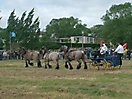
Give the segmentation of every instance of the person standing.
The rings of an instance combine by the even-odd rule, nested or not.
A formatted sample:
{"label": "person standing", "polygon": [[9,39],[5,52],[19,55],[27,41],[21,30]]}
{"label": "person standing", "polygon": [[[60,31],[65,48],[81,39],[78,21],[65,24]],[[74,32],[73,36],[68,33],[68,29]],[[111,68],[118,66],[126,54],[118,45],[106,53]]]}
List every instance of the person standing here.
{"label": "person standing", "polygon": [[131,57],[131,53],[130,49],[128,49],[127,53],[127,57],[130,61]]}
{"label": "person standing", "polygon": [[124,51],[124,49],[122,45],[122,43],[118,43],[118,45],[114,52],[112,53],[117,53],[117,60],[119,66],[120,64],[119,70],[121,67],[122,63],[122,59]]}

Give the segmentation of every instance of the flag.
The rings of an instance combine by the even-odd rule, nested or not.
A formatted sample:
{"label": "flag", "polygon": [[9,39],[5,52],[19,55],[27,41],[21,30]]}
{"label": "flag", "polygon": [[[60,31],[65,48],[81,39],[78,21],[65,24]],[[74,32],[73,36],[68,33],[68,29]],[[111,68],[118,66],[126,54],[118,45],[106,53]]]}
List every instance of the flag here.
{"label": "flag", "polygon": [[127,47],[127,43],[124,43],[123,46],[124,49],[128,48]]}
{"label": "flag", "polygon": [[16,37],[16,33],[12,32],[10,32],[10,37]]}

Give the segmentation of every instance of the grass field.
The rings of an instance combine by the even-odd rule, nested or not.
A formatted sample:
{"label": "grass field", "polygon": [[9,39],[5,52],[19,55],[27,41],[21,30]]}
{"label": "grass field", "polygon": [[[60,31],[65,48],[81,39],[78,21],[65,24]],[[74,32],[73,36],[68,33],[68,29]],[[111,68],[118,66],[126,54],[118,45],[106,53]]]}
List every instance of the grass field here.
{"label": "grass field", "polygon": [[0,61],[0,99],[131,99],[132,97],[132,61],[128,60],[123,60],[123,65],[121,69],[116,68],[114,71],[110,70],[98,70],[94,68],[91,69],[93,70],[84,70],[82,67],[80,70],[76,70],[76,62],[73,61],[72,64],[73,64],[75,69],[71,70],[68,70],[64,68],[64,63],[61,59],[60,64],[60,68],[59,70],[55,70],[55,66],[54,65],[52,69],[44,69],[44,65],[42,68],[37,68],[36,66],[25,68],[24,65],[25,65],[23,60],[2,60],[4,61]]}

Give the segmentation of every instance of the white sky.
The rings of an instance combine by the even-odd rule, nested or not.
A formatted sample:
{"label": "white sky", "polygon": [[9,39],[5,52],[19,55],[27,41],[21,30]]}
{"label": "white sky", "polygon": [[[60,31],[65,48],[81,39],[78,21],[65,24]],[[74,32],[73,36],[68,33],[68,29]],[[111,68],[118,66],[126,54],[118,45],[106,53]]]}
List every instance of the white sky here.
{"label": "white sky", "polygon": [[15,15],[20,18],[21,18],[22,13],[25,11],[27,11],[27,15],[31,10],[33,8],[35,8],[34,18],[40,17],[40,27],[41,29],[45,29],[45,26],[49,24],[49,23],[53,18],[57,18],[57,19],[65,17],[69,18],[69,17],[73,16],[75,18],[79,18],[77,19],[82,20],[83,23],[87,24],[87,27],[91,27],[98,24],[102,24],[102,22],[100,18],[106,13],[106,10],[109,10],[110,7],[115,4],[125,4],[123,3],[128,2],[132,3],[132,1],[130,0],[0,0],[0,16],[2,16],[2,20],[0,22],[0,27],[5,28],[7,25],[7,21],[11,12],[15,9]]}

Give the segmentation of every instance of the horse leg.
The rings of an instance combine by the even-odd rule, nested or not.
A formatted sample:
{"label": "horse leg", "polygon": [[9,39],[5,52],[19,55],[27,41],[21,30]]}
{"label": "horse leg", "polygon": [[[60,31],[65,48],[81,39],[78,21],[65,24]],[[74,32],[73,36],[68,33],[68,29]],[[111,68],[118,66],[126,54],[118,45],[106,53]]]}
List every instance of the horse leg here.
{"label": "horse leg", "polygon": [[81,61],[79,60],[77,60],[79,64],[77,65],[77,69],[80,69],[81,67]]}
{"label": "horse leg", "polygon": [[84,69],[87,69],[87,64],[85,60],[83,60],[84,65]]}
{"label": "horse leg", "polygon": [[66,60],[65,64],[65,68],[68,69],[68,65]]}
{"label": "horse leg", "polygon": [[84,69],[89,69],[87,67],[87,63],[85,61],[84,63]]}
{"label": "horse leg", "polygon": [[42,67],[41,62],[42,61],[38,60],[38,67]]}
{"label": "horse leg", "polygon": [[32,66],[35,65],[31,62],[30,61],[30,60],[28,60],[28,64]]}
{"label": "horse leg", "polygon": [[55,69],[59,69],[59,64],[57,60],[56,63],[57,65]]}
{"label": "horse leg", "polygon": [[46,59],[44,59],[45,67],[46,70],[47,68]]}
{"label": "horse leg", "polygon": [[48,63],[49,64],[47,64],[49,68],[53,68],[52,67],[49,63],[49,60]]}
{"label": "horse leg", "polygon": [[25,59],[26,66],[24,67],[28,67],[27,59],[26,61]]}
{"label": "horse leg", "polygon": [[73,68],[70,62],[71,61],[68,61],[70,68],[71,71]]}

